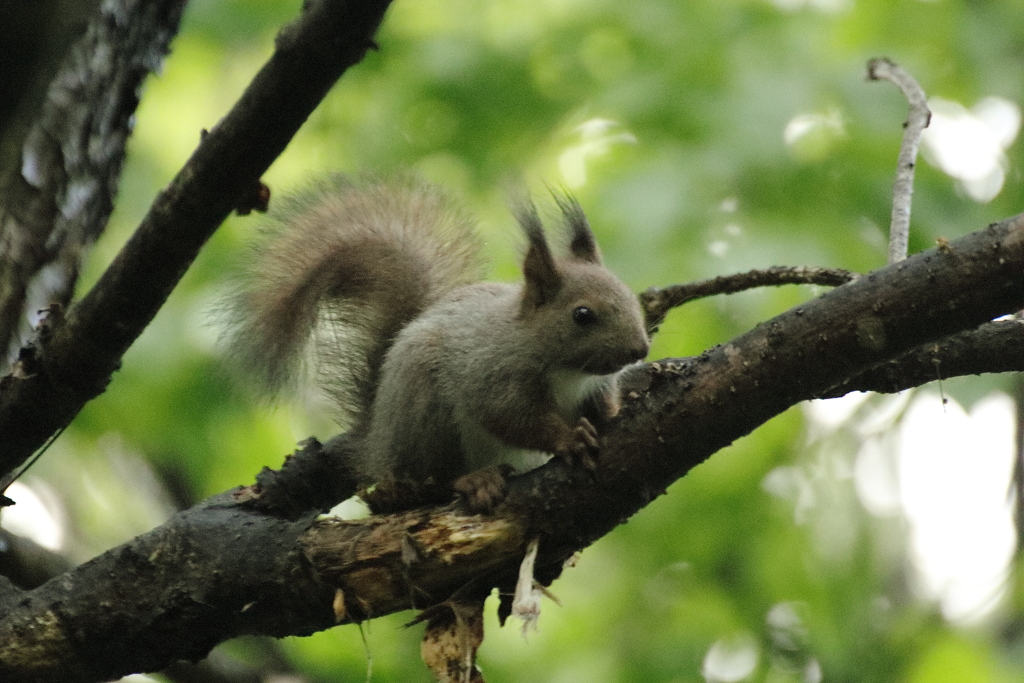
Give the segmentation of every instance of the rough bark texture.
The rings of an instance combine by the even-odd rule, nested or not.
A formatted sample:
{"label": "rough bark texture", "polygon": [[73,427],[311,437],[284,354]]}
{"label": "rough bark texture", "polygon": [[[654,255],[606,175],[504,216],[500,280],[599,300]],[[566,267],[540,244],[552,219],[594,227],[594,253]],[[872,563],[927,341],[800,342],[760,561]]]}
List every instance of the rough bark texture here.
{"label": "rough bark texture", "polygon": [[160,670],[178,659],[199,659],[224,637],[254,633],[278,636],[308,633],[335,623],[329,603],[334,590],[315,579],[297,544],[311,519],[294,522],[249,514],[225,496],[180,514],[159,528],[97,558],[17,599],[17,605],[5,605],[6,618],[0,630],[0,679],[7,681],[106,681],[134,671]]}
{"label": "rough bark texture", "polygon": [[[955,334],[949,349],[956,355],[965,335],[1017,334],[1021,326],[982,323],[1024,306],[1024,218],[1018,217],[867,275],[789,311],[696,358],[660,361],[638,368],[629,379],[622,415],[602,427],[599,467],[591,473],[558,461],[510,481],[510,495],[492,517],[464,516],[451,505],[349,522],[316,518],[314,512],[353,489],[346,480],[327,488],[303,483],[299,472],[344,472],[343,457],[354,445],[343,437],[324,447],[311,441],[278,473],[264,473],[259,483],[180,514],[165,525],[29,592],[0,586],[0,681],[95,681],[135,671],[158,669],[179,658],[199,658],[217,642],[243,633],[305,634],[340,621],[360,620],[412,607],[426,607],[454,596],[461,602],[480,598],[493,586],[509,587],[529,539],[541,538],[536,576],[548,582],[558,575],[566,558],[617,526],[713,453],[799,401],[833,392],[844,383],[851,390],[876,367],[929,353],[943,354],[943,339]],[[984,361],[959,366],[967,373],[986,366]]]}
{"label": "rough bark texture", "polygon": [[99,4],[100,0],[38,0],[34,2],[6,2],[0,5],[0,178],[6,178],[20,167],[22,143],[46,96],[47,89],[61,65],[70,45],[80,38]]}
{"label": "rough bark texture", "polygon": [[35,76],[30,82],[8,82],[7,88],[20,104],[0,121],[0,194],[0,350],[0,370],[7,368],[7,349],[16,350],[28,329],[29,314],[53,304],[66,307],[73,292],[83,250],[97,239],[109,219],[142,80],[159,67],[177,30],[185,0],[114,0],[102,3],[49,3],[39,8],[25,9],[31,3],[14,3],[0,13],[16,23],[42,24],[23,49],[7,51],[12,72]]}

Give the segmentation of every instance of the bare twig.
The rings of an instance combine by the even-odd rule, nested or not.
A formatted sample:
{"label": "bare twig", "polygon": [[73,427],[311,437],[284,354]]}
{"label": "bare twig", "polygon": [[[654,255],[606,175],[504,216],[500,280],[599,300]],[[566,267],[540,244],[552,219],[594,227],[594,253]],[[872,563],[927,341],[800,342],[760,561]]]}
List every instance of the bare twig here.
{"label": "bare twig", "polygon": [[669,310],[696,299],[721,294],[729,294],[760,287],[793,284],[810,284],[834,287],[854,280],[859,275],[845,270],[806,267],[802,266],[788,267],[777,266],[765,269],[761,269],[689,283],[649,289],[642,293],[640,297],[649,330],[660,324]]}
{"label": "bare twig", "polygon": [[[669,310],[693,300],[713,295],[734,293],[758,287],[791,284],[813,284],[827,286],[838,286],[855,279],[857,275],[846,270],[799,267],[775,267],[685,284],[649,289],[640,296],[649,329],[654,329],[661,323]],[[923,91],[914,79],[899,66],[887,59],[872,59],[868,64],[869,78],[876,80],[884,79],[897,83],[911,104],[899,157],[895,183],[890,233],[889,264],[906,258],[908,241],[914,166],[923,131],[928,125],[931,114]]]}
{"label": "bare twig", "polygon": [[931,116],[924,91],[914,78],[897,64],[886,58],[876,58],[868,61],[868,79],[873,80],[887,80],[897,85],[907,99],[910,107],[899,154],[896,178],[894,184],[888,262],[893,263],[905,259],[907,255],[915,163],[924,129],[929,125]]}

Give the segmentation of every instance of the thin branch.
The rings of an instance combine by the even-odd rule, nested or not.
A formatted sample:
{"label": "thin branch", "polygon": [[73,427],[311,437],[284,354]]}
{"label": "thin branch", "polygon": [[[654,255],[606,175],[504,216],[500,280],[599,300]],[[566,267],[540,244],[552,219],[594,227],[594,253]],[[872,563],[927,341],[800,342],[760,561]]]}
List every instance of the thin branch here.
{"label": "thin branch", "polygon": [[0,432],[6,440],[0,456],[0,473],[10,471],[31,455],[53,432],[69,423],[87,401],[102,393],[129,346],[148,325],[203,245],[242,197],[249,196],[261,176],[343,72],[364,57],[390,0],[311,0],[304,4],[301,17],[278,34],[275,52],[225,118],[212,129],[177,176],[157,198],[143,222],[95,286],[68,314],[66,322],[54,317],[34,350],[24,353],[15,370],[0,381]]}
{"label": "thin branch", "polygon": [[868,61],[868,79],[873,80],[887,80],[897,85],[907,99],[910,107],[907,120],[904,126],[904,134],[899,153],[896,177],[894,182],[888,262],[894,263],[906,258],[908,250],[909,233],[914,173],[917,155],[924,129],[929,125],[931,116],[924,91],[914,78],[897,64],[886,58],[876,58]]}
{"label": "thin branch", "polygon": [[51,578],[72,568],[74,564],[70,559],[41,546],[31,540],[12,533],[5,529],[0,529],[0,575],[7,577],[15,585],[22,588],[34,588],[44,583]]}
{"label": "thin branch", "polygon": [[1024,372],[1024,320],[1006,320],[987,323],[974,330],[965,331],[922,346],[854,376],[823,393],[819,398],[830,398],[842,396],[853,391],[873,391],[881,393],[893,393],[931,382],[954,377],[987,373]]}
{"label": "thin branch", "polygon": [[845,270],[806,267],[802,266],[788,267],[776,266],[765,269],[761,269],[689,283],[649,289],[642,293],[640,297],[648,328],[652,329],[663,321],[669,310],[696,299],[722,294],[730,294],[760,287],[794,284],[809,284],[833,287],[855,280],[859,275]]}

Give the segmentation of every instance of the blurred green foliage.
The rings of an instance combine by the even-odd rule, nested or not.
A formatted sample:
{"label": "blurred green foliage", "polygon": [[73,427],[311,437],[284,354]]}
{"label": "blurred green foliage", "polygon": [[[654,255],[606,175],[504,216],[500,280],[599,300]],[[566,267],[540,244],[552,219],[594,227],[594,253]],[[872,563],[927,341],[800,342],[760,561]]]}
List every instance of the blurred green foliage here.
{"label": "blurred green foliage", "polygon": [[[893,85],[865,81],[866,59],[884,54],[905,66],[931,94],[970,106],[988,95],[1023,102],[1024,4],[1008,1],[923,0],[546,0],[396,0],[379,36],[379,48],[343,78],[264,179],[278,194],[327,168],[353,172],[411,168],[459,193],[485,225],[498,278],[516,278],[516,232],[505,205],[511,190],[525,184],[542,197],[545,183],[570,188],[586,208],[611,266],[638,289],[778,264],[844,267],[862,271],[883,266],[893,172],[907,104]],[[804,411],[795,408],[718,454],[593,548],[552,587],[565,606],[545,605],[539,631],[524,641],[514,626],[498,629],[491,604],[481,664],[490,681],[704,681],[713,648],[727,664],[718,680],[967,682],[1024,680],[1024,641],[1009,628],[1024,612],[1024,591],[1013,586],[999,615],[971,628],[950,625],[909,587],[901,521],[867,515],[848,476],[819,478],[818,501],[800,516],[796,502],[771,492],[765,478],[783,466],[806,472],[856,451],[853,440],[812,448]],[[138,457],[150,463],[180,506],[246,482],[264,465],[275,467],[302,437],[332,435],[327,414],[302,401],[267,407],[237,388],[221,369],[213,304],[240,249],[260,220],[232,217],[208,246],[158,317],[129,353],[107,393],[89,405],[34,472],[64,492],[84,557],[148,528],[152,515],[132,512],[149,493],[126,470],[98,465]],[[200,138],[230,106],[272,49],[274,32],[298,11],[299,0],[193,0],[163,72],[146,86],[113,223],[90,257],[83,288],[95,279]],[[1005,188],[988,204],[971,200],[951,177],[926,162],[917,167],[911,249],[927,248],[937,236],[956,237],[1023,209],[1019,144],[1008,149]],[[817,293],[811,288],[784,288],[697,302],[673,313],[657,339],[651,358],[696,354]],[[369,655],[355,626],[282,643],[295,667],[318,680],[363,680]],[[418,653],[419,628],[400,629],[408,615],[396,615],[365,626],[376,681],[427,681]],[[975,378],[969,390],[981,396],[1007,380]],[[786,142],[787,125],[806,116],[806,134]],[[736,652],[755,656],[751,667]]]}

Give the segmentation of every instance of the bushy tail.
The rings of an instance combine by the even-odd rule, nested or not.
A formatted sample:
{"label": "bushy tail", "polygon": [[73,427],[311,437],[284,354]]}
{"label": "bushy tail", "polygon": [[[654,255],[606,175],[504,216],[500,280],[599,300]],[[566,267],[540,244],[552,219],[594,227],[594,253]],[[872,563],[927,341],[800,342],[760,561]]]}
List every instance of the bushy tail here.
{"label": "bushy tail", "polygon": [[245,271],[225,307],[229,326],[225,333],[229,355],[272,396],[294,386],[301,378],[313,378],[339,406],[343,415],[358,421],[368,414],[383,358],[399,330],[437,299],[457,286],[477,281],[481,276],[480,240],[470,220],[438,189],[412,179],[355,181],[338,174],[279,204],[263,237],[250,252]]}

